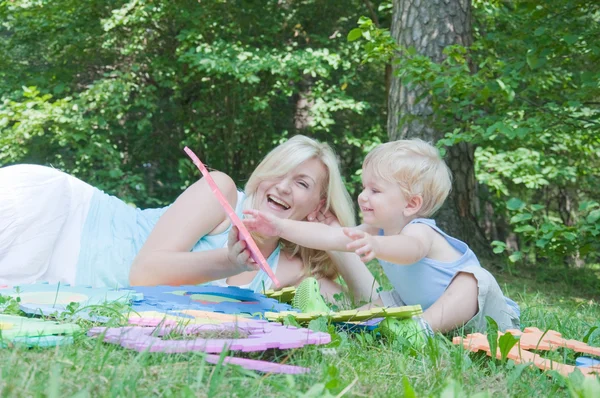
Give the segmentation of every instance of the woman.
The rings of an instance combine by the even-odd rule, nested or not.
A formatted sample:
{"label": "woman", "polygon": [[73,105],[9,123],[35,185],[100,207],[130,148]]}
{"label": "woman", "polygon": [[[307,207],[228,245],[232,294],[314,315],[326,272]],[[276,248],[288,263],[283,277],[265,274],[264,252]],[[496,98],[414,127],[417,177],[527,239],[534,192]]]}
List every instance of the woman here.
{"label": "woman", "polygon": [[[202,179],[187,188],[171,206],[159,209],[139,210],[80,181],[56,170],[40,166],[21,165],[0,168],[0,284],[32,283],[36,281],[65,282],[79,285],[110,286],[211,283],[247,287],[256,291],[270,287],[270,280],[249,258],[244,241],[237,241],[237,233],[207,183]],[[258,166],[249,179],[244,193],[238,192],[232,179],[221,172],[211,172],[214,180],[240,216],[244,207],[250,207],[295,220],[325,221],[324,215],[335,215],[341,225],[353,225],[352,202],[343,185],[335,156],[329,146],[303,136],[296,136],[272,150]],[[364,279],[373,277],[355,255],[344,253],[326,253],[299,247],[277,239],[256,237],[258,246],[283,286],[297,285],[305,276],[316,276],[321,282],[322,291],[329,295],[340,289],[333,281],[340,271],[357,299],[369,299],[371,292],[354,290],[354,286],[365,286]]]}

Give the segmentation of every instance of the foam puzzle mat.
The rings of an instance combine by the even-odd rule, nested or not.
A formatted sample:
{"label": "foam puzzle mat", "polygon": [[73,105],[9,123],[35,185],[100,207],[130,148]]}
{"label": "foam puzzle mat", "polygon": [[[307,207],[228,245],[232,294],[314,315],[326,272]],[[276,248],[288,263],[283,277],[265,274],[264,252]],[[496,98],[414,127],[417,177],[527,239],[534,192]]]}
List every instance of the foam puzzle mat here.
{"label": "foam puzzle mat", "polygon": [[300,323],[307,323],[320,317],[327,317],[333,322],[358,322],[368,320],[375,318],[389,317],[398,318],[408,318],[413,316],[422,314],[422,309],[420,305],[406,306],[390,308],[379,307],[368,310],[347,310],[336,312],[324,312],[304,313],[284,311],[280,312],[266,312],[264,317],[270,321],[281,322],[287,317],[290,316]]}
{"label": "foam puzzle mat", "polygon": [[6,347],[12,345],[20,345],[29,347],[34,346],[46,347],[69,344],[73,342],[73,334],[81,330],[78,325],[66,323],[61,324],[56,322],[10,315],[0,314],[0,347]]}
{"label": "foam puzzle mat", "polygon": [[[498,333],[498,338],[507,333],[509,333],[519,338],[518,342],[511,348],[506,357],[513,360],[517,363],[530,363],[542,370],[555,370],[564,376],[567,376],[578,368],[585,377],[596,377],[600,372],[600,365],[596,365],[587,367],[569,365],[545,358],[540,355],[528,350],[545,351],[555,350],[559,348],[567,348],[579,353],[589,354],[600,357],[600,347],[592,347],[580,341],[576,340],[564,339],[560,333],[553,330],[542,331],[534,327],[527,327],[522,331],[515,329],[509,329],[504,333]],[[461,345],[466,349],[475,352],[480,351],[485,351],[488,356],[492,356],[490,345],[487,339],[487,335],[479,333],[469,334],[465,337],[458,336],[453,339],[453,344]],[[501,359],[502,355],[498,347],[495,358]]]}
{"label": "foam puzzle mat", "polygon": [[60,314],[67,310],[67,306],[71,303],[77,303],[79,309],[85,310],[85,308],[113,302],[128,303],[134,300],[141,300],[143,296],[141,294],[128,289],[95,288],[78,286],[71,286],[67,284],[50,284],[40,283],[0,289],[0,295],[15,297],[20,297],[19,308],[27,314],[36,315],[43,315],[48,316],[56,313]]}
{"label": "foam puzzle mat", "polygon": [[[174,326],[161,325],[156,327],[133,326],[113,328],[97,327],[90,329],[88,336],[101,338],[105,342],[115,344],[140,352],[181,353],[195,351],[204,352],[210,354],[220,353],[226,350],[233,351],[249,352],[264,351],[268,349],[286,349],[299,348],[308,345],[319,345],[331,342],[331,337],[328,333],[318,332],[303,328],[298,328],[260,320],[249,319],[242,323],[203,324],[198,325]],[[248,369],[274,373],[307,373],[309,369],[295,366],[241,358],[226,357],[225,362],[236,364]],[[207,360],[214,363],[219,357],[208,355]],[[173,333],[185,338],[172,338]]]}
{"label": "foam puzzle mat", "polygon": [[143,299],[133,303],[132,309],[137,312],[148,311],[154,311],[169,312],[193,309],[228,314],[246,314],[252,316],[261,315],[267,311],[294,311],[290,305],[282,303],[276,300],[254,292],[250,290],[237,287],[223,287],[203,285],[199,286],[191,285],[178,286],[130,287],[134,291],[143,295]]}

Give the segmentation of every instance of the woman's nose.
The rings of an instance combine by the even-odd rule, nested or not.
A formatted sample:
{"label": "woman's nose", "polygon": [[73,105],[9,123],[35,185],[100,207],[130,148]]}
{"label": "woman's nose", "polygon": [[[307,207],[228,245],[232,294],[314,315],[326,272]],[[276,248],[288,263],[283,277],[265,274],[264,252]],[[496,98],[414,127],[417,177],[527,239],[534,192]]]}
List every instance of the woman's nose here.
{"label": "woman's nose", "polygon": [[289,180],[284,178],[277,184],[277,189],[282,192],[287,193],[291,192],[290,191],[290,184]]}

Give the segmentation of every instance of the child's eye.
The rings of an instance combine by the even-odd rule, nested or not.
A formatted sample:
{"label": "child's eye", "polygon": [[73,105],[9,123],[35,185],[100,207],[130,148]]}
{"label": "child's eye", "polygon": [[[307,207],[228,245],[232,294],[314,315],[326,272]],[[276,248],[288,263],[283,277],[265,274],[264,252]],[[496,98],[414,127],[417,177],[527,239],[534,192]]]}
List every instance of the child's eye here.
{"label": "child's eye", "polygon": [[302,181],[297,182],[300,183],[298,184],[305,188],[308,188],[309,186],[306,182]]}

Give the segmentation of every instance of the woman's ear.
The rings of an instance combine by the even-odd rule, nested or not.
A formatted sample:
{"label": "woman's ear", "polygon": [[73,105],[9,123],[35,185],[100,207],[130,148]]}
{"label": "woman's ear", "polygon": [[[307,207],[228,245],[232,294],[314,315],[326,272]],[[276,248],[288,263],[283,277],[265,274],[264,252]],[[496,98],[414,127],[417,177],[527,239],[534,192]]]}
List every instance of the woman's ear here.
{"label": "woman's ear", "polygon": [[423,204],[423,200],[421,195],[414,195],[409,199],[405,208],[404,209],[404,215],[408,217],[417,214],[420,210]]}
{"label": "woman's ear", "polygon": [[307,215],[306,219],[309,221],[313,221],[317,219],[317,216],[325,204],[325,199],[321,199],[315,209]]}

